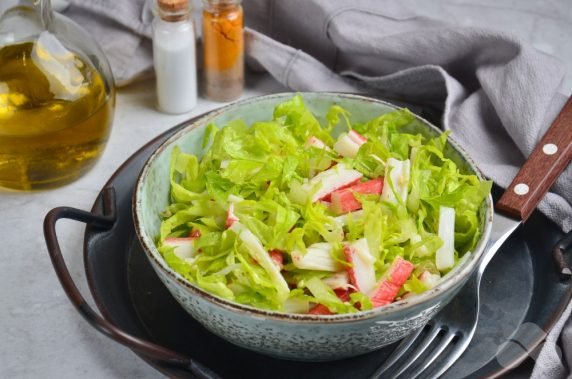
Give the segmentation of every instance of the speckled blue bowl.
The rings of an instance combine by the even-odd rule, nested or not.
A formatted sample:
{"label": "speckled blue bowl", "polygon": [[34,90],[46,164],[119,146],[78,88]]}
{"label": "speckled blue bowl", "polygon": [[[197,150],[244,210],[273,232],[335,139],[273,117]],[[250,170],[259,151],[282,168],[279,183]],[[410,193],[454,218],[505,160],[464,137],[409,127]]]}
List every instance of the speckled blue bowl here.
{"label": "speckled blue bowl", "polygon": [[[492,202],[490,196],[483,205],[483,234],[474,252],[467,260],[457,267],[436,287],[418,296],[395,302],[387,306],[357,313],[326,316],[292,314],[263,310],[231,302],[208,293],[186,280],[167,265],[153,242],[159,234],[161,220],[159,216],[168,204],[170,187],[169,182],[169,162],[172,149],[177,145],[185,152],[200,152],[205,127],[211,122],[221,126],[234,119],[241,119],[249,123],[271,119],[274,106],[292,97],[291,92],[248,99],[213,111],[179,131],[161,145],[147,161],[138,179],[134,196],[134,220],[137,234],[152,265],[161,280],[185,310],[212,332],[237,345],[276,357],[298,360],[319,361],[339,359],[369,352],[399,340],[422,326],[454,297],[475,269],[491,232]],[[339,104],[350,111],[352,121],[361,122],[394,110],[394,106],[382,101],[356,95],[329,93],[302,93],[304,101],[316,115],[325,115],[331,104]],[[451,138],[447,155],[462,167],[480,176],[474,164]],[[436,136],[441,132],[426,121],[419,118],[409,128],[428,136]]]}

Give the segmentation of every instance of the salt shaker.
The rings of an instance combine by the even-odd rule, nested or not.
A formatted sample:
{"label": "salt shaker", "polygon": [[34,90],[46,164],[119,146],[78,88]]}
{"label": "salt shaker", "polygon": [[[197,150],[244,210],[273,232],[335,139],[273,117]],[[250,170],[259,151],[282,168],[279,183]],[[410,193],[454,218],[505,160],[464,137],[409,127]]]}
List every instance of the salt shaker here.
{"label": "salt shaker", "polygon": [[197,96],[195,34],[189,0],[157,0],[156,17],[153,23],[153,52],[157,91],[157,104],[160,111],[173,114],[186,113],[196,106]]}
{"label": "salt shaker", "polygon": [[243,12],[240,0],[203,0],[204,5],[202,18],[203,24],[204,72],[204,90],[206,98],[217,101],[230,101],[240,96],[243,90],[244,82],[244,49],[243,26]]}

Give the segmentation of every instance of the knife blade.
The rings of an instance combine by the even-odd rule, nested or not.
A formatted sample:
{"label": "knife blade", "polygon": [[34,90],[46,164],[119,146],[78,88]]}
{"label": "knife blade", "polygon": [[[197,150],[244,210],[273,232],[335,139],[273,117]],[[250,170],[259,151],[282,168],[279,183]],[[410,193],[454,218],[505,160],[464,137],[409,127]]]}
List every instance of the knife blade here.
{"label": "knife blade", "polygon": [[521,168],[509,186],[495,205],[495,209],[491,236],[487,248],[492,254],[486,254],[482,260],[487,260],[486,264],[507,239],[521,224],[527,220],[552,185],[572,160],[572,95],[567,101],[561,111]]}

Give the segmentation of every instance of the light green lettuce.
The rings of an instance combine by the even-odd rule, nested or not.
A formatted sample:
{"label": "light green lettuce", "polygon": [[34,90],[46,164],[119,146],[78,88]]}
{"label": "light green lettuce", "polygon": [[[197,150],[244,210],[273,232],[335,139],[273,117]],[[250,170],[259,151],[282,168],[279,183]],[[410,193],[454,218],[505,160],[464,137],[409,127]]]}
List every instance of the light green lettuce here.
{"label": "light green lettuce", "polygon": [[[239,119],[223,125],[207,125],[201,150],[197,155],[185,153],[177,147],[172,150],[169,173],[171,202],[161,215],[163,219],[157,245],[166,262],[177,272],[203,289],[223,298],[247,305],[274,310],[305,309],[316,304],[323,304],[334,313],[347,313],[372,308],[368,294],[352,292],[348,301],[342,301],[322,280],[332,273],[299,269],[293,263],[289,253],[295,250],[305,253],[307,247],[318,242],[332,243],[332,258],[340,263],[340,267],[350,267],[343,253],[343,242],[365,238],[375,261],[374,265],[377,280],[383,279],[395,257],[400,256],[414,263],[417,272],[422,268],[435,272],[435,253],[442,243],[437,233],[440,205],[455,208],[455,249],[457,259],[474,248],[482,232],[481,205],[490,191],[491,184],[461,170],[444,152],[447,147],[447,133],[432,139],[403,131],[416,119],[408,110],[400,110],[377,116],[366,122],[352,124],[350,111],[334,104],[321,122],[306,106],[299,95],[276,106],[272,119],[248,125]],[[382,177],[386,172],[386,161],[391,158],[412,160],[407,201],[395,204],[381,201],[377,195],[356,195],[363,205],[360,216],[347,215],[343,224],[322,202],[297,204],[291,201],[289,194],[307,179],[341,161],[362,173],[365,180]],[[282,275],[291,288],[289,294],[277,288],[275,272],[249,254],[249,249],[226,224],[227,212],[231,206],[240,223],[259,241],[264,250],[279,252],[283,258]],[[341,129],[358,131],[368,139],[354,159],[339,158],[333,149],[336,136],[333,131]],[[165,241],[168,237],[188,237],[192,231],[201,236],[193,242],[196,255],[190,259],[181,259]],[[413,275],[402,288],[402,292],[422,293],[427,288]],[[322,149],[305,146],[310,137],[318,138],[330,148]]]}

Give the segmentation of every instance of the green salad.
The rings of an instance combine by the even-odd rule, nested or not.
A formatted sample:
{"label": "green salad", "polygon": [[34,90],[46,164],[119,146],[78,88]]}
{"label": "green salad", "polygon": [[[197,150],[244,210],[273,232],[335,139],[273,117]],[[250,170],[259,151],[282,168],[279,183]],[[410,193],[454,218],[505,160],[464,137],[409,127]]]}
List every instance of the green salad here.
{"label": "green salad", "polygon": [[437,285],[444,275],[470,254],[481,234],[482,203],[490,192],[492,184],[462,170],[444,154],[448,133],[432,139],[406,132],[406,126],[417,121],[407,109],[379,115],[364,123],[350,123],[350,111],[334,105],[318,120],[298,95],[274,107],[273,119],[248,125],[239,119],[224,125],[207,125],[200,155],[188,154],[174,147],[170,164],[170,205],[164,210],[157,245],[167,264],[189,281],[219,297],[254,307],[292,313],[335,314],[372,309],[425,291]]}

